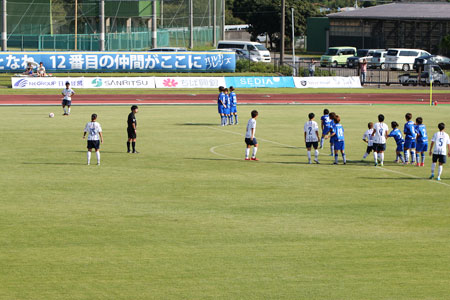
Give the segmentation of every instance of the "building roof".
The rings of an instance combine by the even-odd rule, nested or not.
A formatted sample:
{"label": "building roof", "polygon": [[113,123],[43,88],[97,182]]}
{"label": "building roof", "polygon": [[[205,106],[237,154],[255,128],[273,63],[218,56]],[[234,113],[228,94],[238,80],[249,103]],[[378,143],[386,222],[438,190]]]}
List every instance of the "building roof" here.
{"label": "building roof", "polygon": [[393,3],[376,6],[350,11],[328,14],[328,18],[362,19],[409,19],[432,20],[450,20],[450,3],[446,2],[408,2],[400,3]]}

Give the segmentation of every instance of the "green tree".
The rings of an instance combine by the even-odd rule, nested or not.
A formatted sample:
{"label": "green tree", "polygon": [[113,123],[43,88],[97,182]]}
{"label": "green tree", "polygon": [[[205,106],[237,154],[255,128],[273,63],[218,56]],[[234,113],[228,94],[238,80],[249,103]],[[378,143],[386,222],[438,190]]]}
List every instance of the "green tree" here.
{"label": "green tree", "polygon": [[441,41],[440,46],[442,53],[447,54],[447,55],[450,54],[450,35],[448,35],[444,37],[443,38]]}

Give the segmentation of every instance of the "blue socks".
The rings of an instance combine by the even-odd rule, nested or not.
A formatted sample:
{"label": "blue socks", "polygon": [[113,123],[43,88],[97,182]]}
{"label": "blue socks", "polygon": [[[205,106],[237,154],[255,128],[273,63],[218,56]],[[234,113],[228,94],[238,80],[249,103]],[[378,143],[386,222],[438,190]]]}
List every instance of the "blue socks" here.
{"label": "blue socks", "polygon": [[343,163],[346,164],[346,154],[344,153],[342,153]]}
{"label": "blue socks", "polygon": [[338,162],[338,154],[337,153],[333,156],[335,156],[335,164],[339,163]]}
{"label": "blue socks", "polygon": [[238,121],[238,116],[236,113],[235,118],[235,122],[237,125]]}

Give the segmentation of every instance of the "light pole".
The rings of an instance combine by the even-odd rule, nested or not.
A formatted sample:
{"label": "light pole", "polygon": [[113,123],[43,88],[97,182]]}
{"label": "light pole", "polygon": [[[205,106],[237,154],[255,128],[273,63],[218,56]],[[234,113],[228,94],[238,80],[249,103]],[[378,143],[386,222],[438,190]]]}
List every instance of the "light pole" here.
{"label": "light pole", "polygon": [[292,6],[291,10],[292,26],[292,52],[293,68],[294,66],[293,71],[294,69],[293,75],[296,76],[296,66],[295,49],[295,38],[294,15],[294,9]]}
{"label": "light pole", "polygon": [[285,41],[285,0],[282,0],[281,6],[281,30],[280,49],[280,65],[283,65],[284,61]]}

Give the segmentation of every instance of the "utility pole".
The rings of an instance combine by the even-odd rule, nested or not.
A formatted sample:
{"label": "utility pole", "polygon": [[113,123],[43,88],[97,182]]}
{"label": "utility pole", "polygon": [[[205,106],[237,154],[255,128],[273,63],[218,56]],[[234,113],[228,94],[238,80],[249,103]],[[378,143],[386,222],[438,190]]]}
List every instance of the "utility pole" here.
{"label": "utility pole", "polygon": [[160,0],[160,26],[162,29],[163,25],[164,20],[163,22],[164,11],[163,13],[164,7],[164,0]]}
{"label": "utility pole", "polygon": [[280,49],[280,65],[282,65],[284,64],[284,60],[285,42],[285,0],[282,0],[281,9],[281,30]]}
{"label": "utility pole", "polygon": [[189,41],[189,48],[192,49],[193,49],[194,45],[194,35],[193,28],[194,30],[193,9],[193,0],[189,0],[189,32],[190,36]]}
{"label": "utility pole", "polygon": [[157,4],[156,0],[153,0],[152,13],[152,44],[153,48],[157,48]]}
{"label": "utility pole", "polygon": [[222,0],[222,40],[225,40],[225,14],[226,10],[225,5],[225,0]]}
{"label": "utility pole", "polygon": [[294,13],[294,9],[292,6],[291,10],[292,28],[292,58],[294,70],[293,75],[296,76],[296,67],[295,46],[295,30]]}
{"label": "utility pole", "polygon": [[214,45],[212,46],[216,47],[217,45],[217,10],[217,0],[212,0],[213,2],[213,43]]}
{"label": "utility pole", "polygon": [[75,39],[74,49],[76,52],[77,48],[77,34],[78,18],[78,0],[75,0]]}
{"label": "utility pole", "polygon": [[1,36],[2,44],[2,51],[7,51],[7,0],[2,0],[2,32]]}
{"label": "utility pole", "polygon": [[100,51],[105,51],[105,5],[105,0],[100,0]]}

